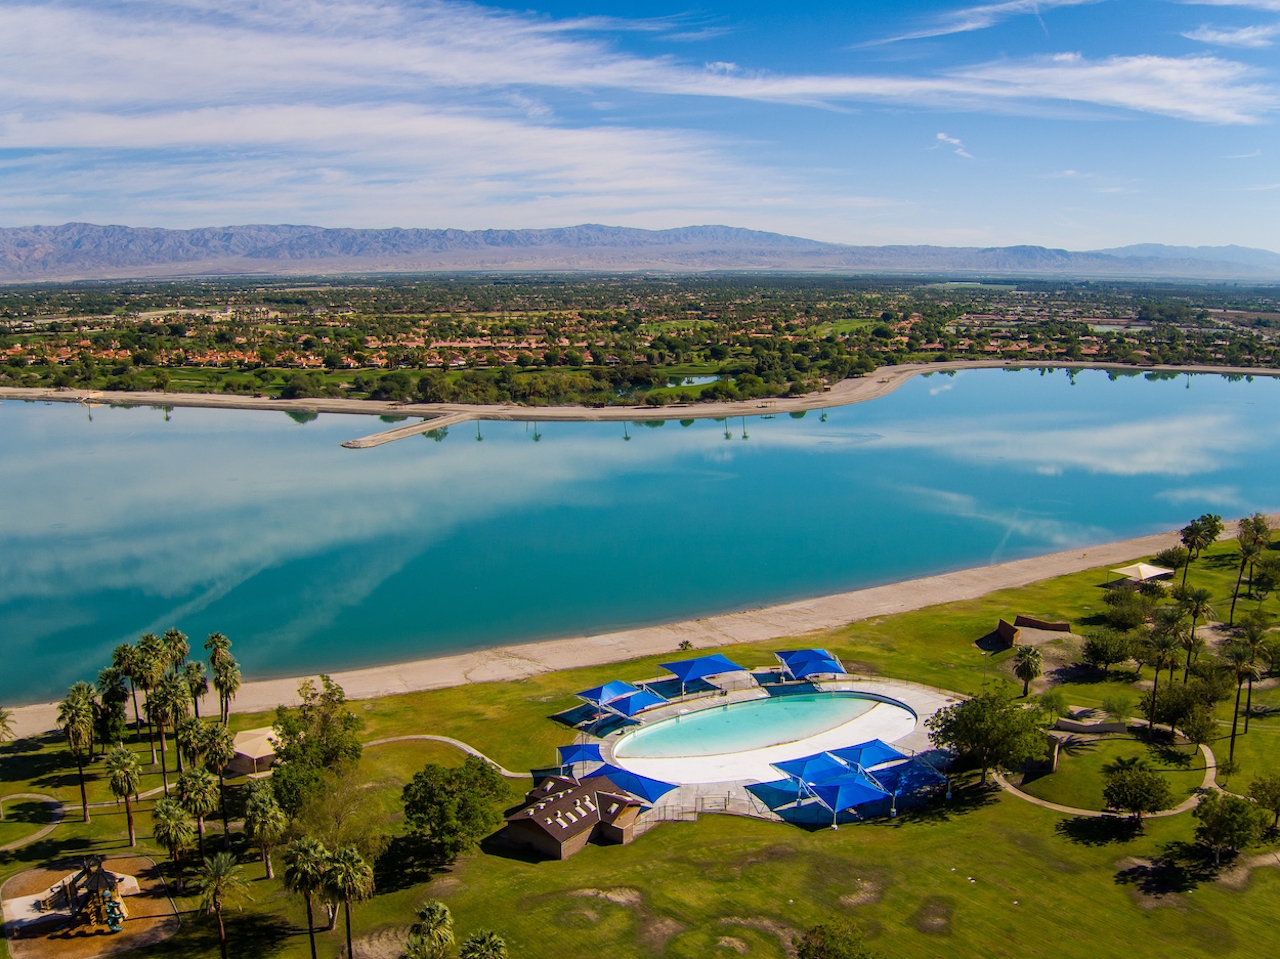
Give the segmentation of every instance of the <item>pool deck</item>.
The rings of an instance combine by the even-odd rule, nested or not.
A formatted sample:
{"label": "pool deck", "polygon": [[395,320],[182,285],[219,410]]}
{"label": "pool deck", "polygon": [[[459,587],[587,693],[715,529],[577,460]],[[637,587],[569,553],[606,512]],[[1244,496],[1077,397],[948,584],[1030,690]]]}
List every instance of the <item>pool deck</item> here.
{"label": "pool deck", "polygon": [[[729,813],[776,820],[781,819],[747,790],[748,785],[785,778],[775,772],[764,778],[753,776],[709,782],[685,782],[661,798],[644,816],[645,823],[694,818],[700,813]],[[962,698],[958,695],[911,682],[851,677],[847,679],[814,684],[820,692],[845,691],[867,694],[903,704],[915,714],[914,728],[887,741],[908,755],[933,750],[924,722],[942,708]],[[605,761],[654,778],[663,779],[644,768],[642,762],[617,761],[613,749],[629,732],[685,713],[766,698],[770,694],[760,686],[692,697],[644,712],[641,727],[631,726],[594,740],[599,744]],[[762,765],[767,772],[768,763],[857,744],[879,736],[879,730],[867,728],[868,735],[856,735],[852,742],[848,733],[839,733],[846,725],[802,741],[805,745],[792,755],[778,756],[779,745],[732,754],[741,758],[743,768]],[[704,776],[707,756],[673,761],[667,773],[679,771],[678,763],[685,763],[690,780]]]}

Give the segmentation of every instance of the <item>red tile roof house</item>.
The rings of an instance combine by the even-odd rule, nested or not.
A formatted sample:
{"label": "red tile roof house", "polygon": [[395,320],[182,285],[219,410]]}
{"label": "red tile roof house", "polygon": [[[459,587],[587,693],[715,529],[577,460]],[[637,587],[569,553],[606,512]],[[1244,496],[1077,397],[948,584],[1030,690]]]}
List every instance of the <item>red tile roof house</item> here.
{"label": "red tile roof house", "polygon": [[563,860],[578,852],[589,842],[600,844],[626,844],[632,842],[634,825],[643,804],[603,777],[588,777],[580,782],[570,777],[552,776],[545,779],[526,795],[526,803],[506,817],[506,839],[514,845],[529,848],[549,858]]}

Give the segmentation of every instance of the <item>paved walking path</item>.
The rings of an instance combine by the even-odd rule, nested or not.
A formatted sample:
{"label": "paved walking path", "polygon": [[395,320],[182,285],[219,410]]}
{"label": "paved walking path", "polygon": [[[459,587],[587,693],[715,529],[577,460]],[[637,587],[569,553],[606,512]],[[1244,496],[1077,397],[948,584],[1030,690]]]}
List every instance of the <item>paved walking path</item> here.
{"label": "paved walking path", "polygon": [[531,775],[527,772],[521,773],[508,770],[495,761],[467,743],[448,737],[436,735],[418,734],[383,738],[363,743],[364,749],[393,743],[411,741],[427,741],[440,742],[451,746],[480,759],[494,767],[496,771],[505,778],[518,779],[529,779]]}
{"label": "paved walking path", "polygon": [[[1098,818],[1116,818],[1118,813],[1078,808],[1050,802],[1031,795],[1012,785],[1000,771],[994,771],[993,776],[997,783],[1006,791],[1032,804],[1058,812],[1079,817]],[[1145,818],[1159,818],[1178,815],[1194,808],[1199,804],[1203,790],[1217,789],[1216,776],[1216,759],[1211,749],[1206,745],[1200,745],[1200,749],[1206,760],[1205,775],[1200,789],[1178,805],[1170,809],[1149,814]]]}
{"label": "paved walking path", "polygon": [[26,793],[20,793],[0,797],[0,804],[6,803],[16,800],[30,799],[42,802],[50,809],[51,821],[46,825],[33,834],[0,847],[0,853],[14,851],[38,841],[49,835],[64,820],[65,808],[61,802],[53,797],[42,794]]}

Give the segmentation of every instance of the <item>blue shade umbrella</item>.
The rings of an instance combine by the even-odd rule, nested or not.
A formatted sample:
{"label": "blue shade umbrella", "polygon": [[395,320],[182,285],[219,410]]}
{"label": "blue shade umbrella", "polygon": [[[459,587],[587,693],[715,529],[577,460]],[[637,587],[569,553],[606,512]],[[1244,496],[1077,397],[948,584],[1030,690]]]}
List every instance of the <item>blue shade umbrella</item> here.
{"label": "blue shade umbrella", "polygon": [[853,746],[830,750],[831,754],[853,765],[861,765],[865,770],[884,763],[908,758],[907,756],[877,738],[871,741]]}
{"label": "blue shade umbrella", "polygon": [[633,773],[616,766],[606,764],[593,771],[589,779],[600,777],[606,778],[619,788],[651,803],[677,787],[675,785],[652,779]]}
{"label": "blue shade umbrella", "polygon": [[813,675],[836,674],[844,674],[845,670],[839,661],[832,659],[808,659],[800,661],[794,661],[787,664],[787,669],[795,679],[803,679]]}
{"label": "blue shade umbrella", "polygon": [[745,668],[733,662],[720,654],[714,654],[693,659],[661,664],[662,668],[674,674],[683,684],[707,677],[729,672],[744,671]]}
{"label": "blue shade umbrella", "polygon": [[810,648],[810,649],[793,650],[776,652],[775,655],[783,664],[788,664],[793,660],[809,658],[818,658],[831,660],[836,658],[828,651],[823,649]]}
{"label": "blue shade umbrella", "polygon": [[617,699],[638,692],[638,688],[628,683],[615,680],[604,685],[585,690],[576,694],[581,699],[598,706],[604,706]]}
{"label": "blue shade umbrella", "polygon": [[607,709],[617,712],[629,717],[633,716],[646,709],[665,704],[667,700],[660,696],[647,690],[642,690],[614,699],[605,704]]}
{"label": "blue shade umbrella", "polygon": [[560,765],[569,765],[584,762],[603,762],[599,744],[576,744],[557,748]]}

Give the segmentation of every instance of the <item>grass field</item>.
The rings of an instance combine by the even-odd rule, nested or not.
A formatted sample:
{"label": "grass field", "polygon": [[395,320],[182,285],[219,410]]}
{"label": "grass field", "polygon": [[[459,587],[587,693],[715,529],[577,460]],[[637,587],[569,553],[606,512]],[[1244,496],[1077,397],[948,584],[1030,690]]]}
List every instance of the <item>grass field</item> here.
{"label": "grass field", "polygon": [[1105,807],[1103,795],[1104,771],[1109,767],[1135,760],[1143,762],[1169,782],[1176,806],[1204,783],[1205,761],[1198,748],[1161,742],[1151,743],[1130,737],[1120,737],[1091,740],[1075,737],[1062,747],[1058,771],[1045,775],[1024,777],[1020,787],[1029,794],[1048,801],[1080,809],[1101,810]]}
{"label": "grass field", "polygon": [[[1186,815],[1148,822],[1139,834],[1114,821],[1066,818],[1000,792],[968,786],[950,802],[880,823],[809,832],[790,826],[721,815],[660,825],[627,847],[591,847],[567,862],[532,863],[491,848],[446,866],[420,861],[396,843],[378,865],[378,894],[355,910],[356,935],[379,937],[404,928],[423,897],[439,897],[451,905],[460,934],[491,927],[507,938],[516,957],[633,957],[784,956],[783,940],[832,914],[857,917],[887,957],[1036,956],[1131,959],[1139,942],[1139,955],[1253,957],[1280,952],[1280,869],[1258,868],[1241,889],[1220,882],[1193,841],[1194,820]],[[969,693],[993,683],[1010,683],[1007,652],[987,657],[975,643],[1002,617],[1023,613],[1085,625],[1098,621],[1104,573],[1094,571],[805,637],[838,653],[850,668]],[[622,664],[541,675],[531,679],[418,693],[353,704],[367,739],[431,732],[464,740],[513,770],[546,765],[570,735],[547,717],[573,704],[573,691],[613,678],[651,677],[668,654]],[[303,958],[308,954],[302,903],[263,878],[262,864],[233,837],[250,879],[253,901],[227,916],[232,955]],[[73,811],[50,837],[0,860],[0,880],[49,859],[125,847],[124,810],[110,805],[93,809],[88,826]],[[0,793],[41,792],[78,802],[77,776],[61,740],[53,736],[0,749]],[[400,787],[426,762],[460,763],[462,755],[441,743],[394,743],[366,750],[358,771],[383,806],[398,816]],[[1117,740],[1064,756],[1061,772],[1028,785],[1058,802],[1098,807],[1102,763],[1147,750],[1135,740]],[[1280,708],[1255,720],[1236,746],[1235,789],[1274,765],[1280,740]],[[1070,703],[1089,706],[1120,690],[1135,696],[1150,674],[1115,673],[1106,680],[1073,671],[1062,676]],[[211,957],[218,953],[212,924],[180,899],[185,921],[179,936],[145,955]],[[1224,543],[1192,568],[1192,582],[1209,587],[1223,610],[1234,581],[1233,547]],[[1184,794],[1202,775],[1197,758],[1180,770],[1171,755],[1152,758]],[[722,649],[741,663],[761,664],[794,639]],[[138,810],[142,851],[164,860],[151,837],[149,799]],[[1211,744],[1219,758],[1226,756],[1231,703],[1218,709],[1221,736]],[[343,945],[340,930],[319,934],[322,957],[336,957]],[[90,801],[110,800],[97,762],[90,769]],[[263,715],[234,715],[232,729],[255,728],[271,721]],[[1255,690],[1255,705],[1280,707],[1280,691]],[[150,771],[143,789],[159,785],[159,774]],[[0,844],[15,823],[0,823]],[[148,759],[144,735],[135,747]]]}

